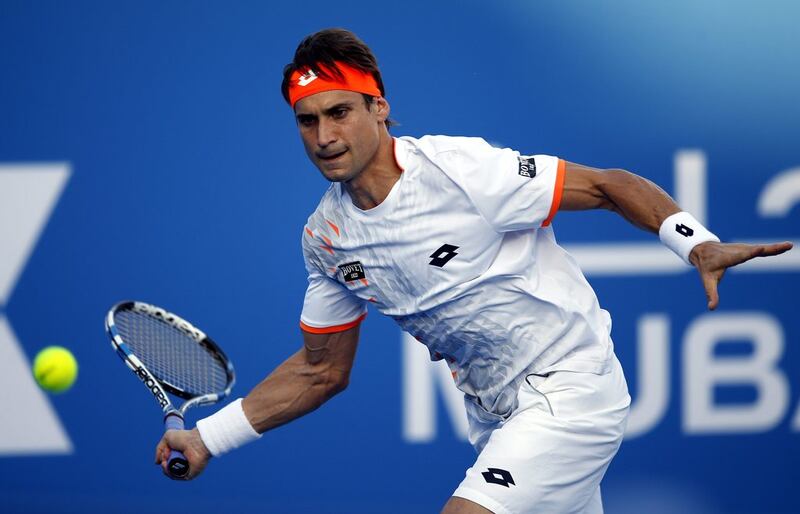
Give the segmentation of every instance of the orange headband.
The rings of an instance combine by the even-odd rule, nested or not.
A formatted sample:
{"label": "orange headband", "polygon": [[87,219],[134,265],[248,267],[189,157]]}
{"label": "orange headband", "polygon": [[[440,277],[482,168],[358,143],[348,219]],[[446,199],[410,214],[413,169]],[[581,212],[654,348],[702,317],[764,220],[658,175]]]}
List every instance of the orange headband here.
{"label": "orange headband", "polygon": [[341,62],[334,62],[335,67],[341,72],[343,78],[339,80],[329,67],[321,64],[316,65],[330,77],[324,78],[316,74],[308,68],[303,71],[297,70],[293,72],[290,78],[288,92],[290,105],[294,108],[295,104],[301,99],[311,95],[330,90],[347,90],[367,94],[373,96],[383,96],[372,74],[366,73]]}

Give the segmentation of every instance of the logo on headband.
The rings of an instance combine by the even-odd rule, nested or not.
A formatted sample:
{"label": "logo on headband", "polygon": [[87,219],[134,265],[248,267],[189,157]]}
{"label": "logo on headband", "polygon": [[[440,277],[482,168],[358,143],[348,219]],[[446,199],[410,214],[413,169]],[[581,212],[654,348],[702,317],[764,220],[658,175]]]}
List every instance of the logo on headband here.
{"label": "logo on headband", "polygon": [[[316,66],[308,66],[303,69],[297,69],[292,73],[288,89],[288,104],[294,108],[297,102],[306,97],[323,92],[337,90],[352,91],[376,97],[383,94],[371,72],[366,72],[341,62],[334,62],[328,65],[318,63]],[[320,70],[319,74],[314,69]]]}
{"label": "logo on headband", "polygon": [[298,82],[298,86],[306,86],[318,78],[318,77],[313,70],[309,69],[306,74],[299,77]]}

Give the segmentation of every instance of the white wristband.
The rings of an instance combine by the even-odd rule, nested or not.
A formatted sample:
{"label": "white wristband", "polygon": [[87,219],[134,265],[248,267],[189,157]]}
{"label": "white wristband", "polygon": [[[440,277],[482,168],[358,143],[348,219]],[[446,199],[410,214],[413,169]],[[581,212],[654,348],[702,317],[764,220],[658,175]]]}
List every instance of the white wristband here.
{"label": "white wristband", "polygon": [[212,415],[198,421],[196,426],[205,445],[213,456],[218,457],[249,442],[259,439],[262,435],[255,431],[243,412],[242,401],[240,397]]}
{"label": "white wristband", "polygon": [[688,212],[678,212],[666,218],[662,223],[659,230],[659,236],[663,244],[683,259],[687,264],[692,265],[689,259],[689,256],[693,248],[698,244],[709,241],[720,242],[719,238],[708,230]]}

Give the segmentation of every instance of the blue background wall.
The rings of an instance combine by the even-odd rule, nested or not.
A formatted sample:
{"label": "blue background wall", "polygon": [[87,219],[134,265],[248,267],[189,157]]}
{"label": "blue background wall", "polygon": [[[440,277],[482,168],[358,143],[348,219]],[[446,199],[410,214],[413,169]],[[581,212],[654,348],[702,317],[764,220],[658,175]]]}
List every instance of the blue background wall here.
{"label": "blue background wall", "polygon": [[[112,352],[103,332],[102,318],[109,305],[126,297],[156,303],[193,320],[223,345],[239,372],[235,395],[243,395],[300,345],[297,323],[306,284],[299,243],[303,223],[328,185],[305,157],[290,111],[279,94],[280,72],[302,37],[323,27],[344,26],[358,33],[378,55],[399,135],[474,135],[530,153],[548,153],[588,165],[631,169],[673,191],[675,154],[698,149],[706,159],[708,224],[725,240],[800,239],[797,207],[768,218],[756,206],[769,181],[800,165],[800,37],[797,30],[800,8],[794,2],[399,2],[387,6],[364,2],[23,2],[0,0],[0,165],[68,162],[70,175],[48,222],[0,311],[13,328],[20,351],[29,359],[44,345],[70,346],[82,365],[79,381],[69,393],[48,398],[71,443],[71,454],[0,454],[0,512],[125,512],[180,507],[192,512],[434,512],[442,506],[474,458],[473,450],[459,438],[438,392],[437,431],[431,442],[411,443],[403,436],[403,356],[400,330],[374,311],[366,321],[350,389],[314,414],[266,435],[260,442],[213,462],[203,477],[192,483],[171,483],[151,462],[161,432],[158,408]],[[668,324],[668,403],[655,424],[625,443],[603,482],[607,512],[798,512],[799,414],[800,331],[795,296],[800,268],[796,257],[779,264],[728,275],[722,285],[721,318],[708,317],[699,280],[690,272],[633,271],[623,275],[586,270],[603,306],[613,314],[615,343],[636,402],[640,348],[636,327],[647,315],[660,315]],[[766,319],[782,332],[775,374],[785,377],[781,413],[758,430],[725,427],[699,434],[687,428],[686,398],[700,393],[687,389],[687,329],[712,319]],[[561,213],[553,226],[566,247],[655,241],[609,213]],[[714,402],[735,407],[763,401],[758,389],[745,381],[714,388]],[[727,335],[713,354],[717,359],[747,359],[755,355],[747,335]],[[2,390],[3,404],[19,403],[18,391]],[[0,220],[7,228],[22,222],[12,216]],[[26,414],[15,408],[1,425]],[[211,409],[189,413],[192,423]]]}

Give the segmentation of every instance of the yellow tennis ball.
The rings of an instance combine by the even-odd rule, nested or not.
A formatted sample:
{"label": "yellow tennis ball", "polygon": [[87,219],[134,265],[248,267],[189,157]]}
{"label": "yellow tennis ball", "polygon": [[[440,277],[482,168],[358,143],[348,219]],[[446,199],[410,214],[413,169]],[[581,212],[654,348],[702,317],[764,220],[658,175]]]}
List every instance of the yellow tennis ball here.
{"label": "yellow tennis ball", "polygon": [[78,371],[78,365],[76,360],[72,353],[66,348],[59,346],[49,346],[40,351],[35,357],[33,365],[33,374],[38,384],[44,389],[50,392],[59,393],[68,390],[74,383],[77,377]]}

